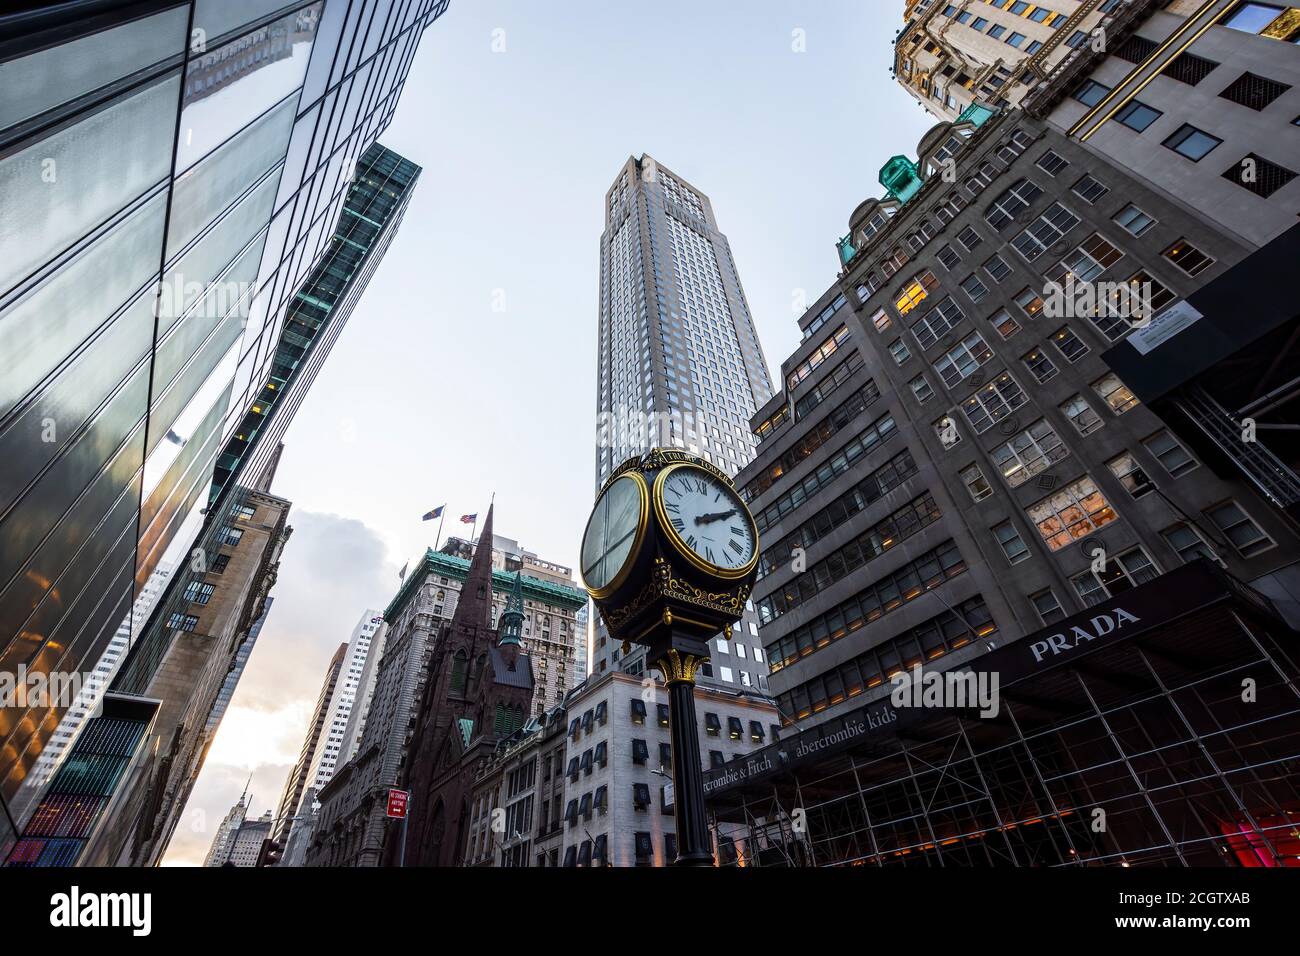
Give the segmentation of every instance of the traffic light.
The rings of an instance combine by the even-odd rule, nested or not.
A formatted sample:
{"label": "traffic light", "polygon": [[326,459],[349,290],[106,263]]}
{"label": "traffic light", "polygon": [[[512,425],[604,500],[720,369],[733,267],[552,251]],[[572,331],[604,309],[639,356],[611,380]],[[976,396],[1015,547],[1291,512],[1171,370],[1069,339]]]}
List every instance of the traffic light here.
{"label": "traffic light", "polygon": [[284,849],[281,843],[270,838],[265,838],[261,845],[255,867],[266,867],[278,865]]}

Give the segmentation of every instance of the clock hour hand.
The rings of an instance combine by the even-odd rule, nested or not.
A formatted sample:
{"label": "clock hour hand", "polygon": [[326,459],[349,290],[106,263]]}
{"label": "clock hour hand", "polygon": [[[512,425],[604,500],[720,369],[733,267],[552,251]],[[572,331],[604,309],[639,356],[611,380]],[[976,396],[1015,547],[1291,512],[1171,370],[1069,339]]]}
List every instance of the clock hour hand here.
{"label": "clock hour hand", "polygon": [[696,524],[710,523],[730,517],[737,513],[735,508],[726,511],[698,516],[695,520]]}

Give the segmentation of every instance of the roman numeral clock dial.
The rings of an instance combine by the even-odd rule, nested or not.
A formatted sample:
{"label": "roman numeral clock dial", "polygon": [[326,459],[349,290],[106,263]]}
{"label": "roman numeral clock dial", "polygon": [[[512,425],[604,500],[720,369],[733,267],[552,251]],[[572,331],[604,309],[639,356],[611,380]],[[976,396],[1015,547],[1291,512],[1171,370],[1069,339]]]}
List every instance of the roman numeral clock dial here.
{"label": "roman numeral clock dial", "polygon": [[685,556],[702,569],[726,578],[741,577],[752,568],[757,552],[757,534],[749,511],[729,483],[696,466],[683,464],[668,467],[656,481],[656,504],[671,541]]}

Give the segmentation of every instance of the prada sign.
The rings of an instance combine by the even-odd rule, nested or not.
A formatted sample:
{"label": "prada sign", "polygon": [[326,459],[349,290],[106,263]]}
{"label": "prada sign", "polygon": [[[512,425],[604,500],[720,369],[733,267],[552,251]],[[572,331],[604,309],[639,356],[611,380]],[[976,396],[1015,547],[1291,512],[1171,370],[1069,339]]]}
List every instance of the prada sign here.
{"label": "prada sign", "polygon": [[1118,631],[1126,625],[1138,624],[1142,619],[1120,606],[1113,610],[1095,616],[1085,623],[1072,625],[1068,630],[1058,632],[1032,643],[1030,649],[1035,661],[1040,663],[1049,658],[1072,652],[1085,644]]}
{"label": "prada sign", "polygon": [[[1200,559],[1090,609],[972,659],[963,667],[977,674],[997,675],[1002,690],[1059,666],[1069,665],[1089,654],[1234,597],[1237,593],[1224,571]],[[780,741],[705,774],[705,795],[741,785],[890,734],[932,714],[931,710],[916,707],[898,708],[888,695],[849,714]]]}

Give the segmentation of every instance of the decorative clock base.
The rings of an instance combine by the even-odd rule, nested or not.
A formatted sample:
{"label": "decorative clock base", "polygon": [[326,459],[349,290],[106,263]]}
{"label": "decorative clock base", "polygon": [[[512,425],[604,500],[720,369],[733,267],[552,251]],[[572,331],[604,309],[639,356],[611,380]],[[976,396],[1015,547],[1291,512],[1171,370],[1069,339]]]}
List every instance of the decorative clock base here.
{"label": "decorative clock base", "polygon": [[668,646],[654,662],[664,677],[669,696],[670,733],[673,769],[674,809],[678,855],[674,862],[675,866],[713,866],[714,859],[705,808],[700,750],[694,697],[695,675],[700,665],[708,659],[707,646],[693,638],[674,635],[668,642]]}

